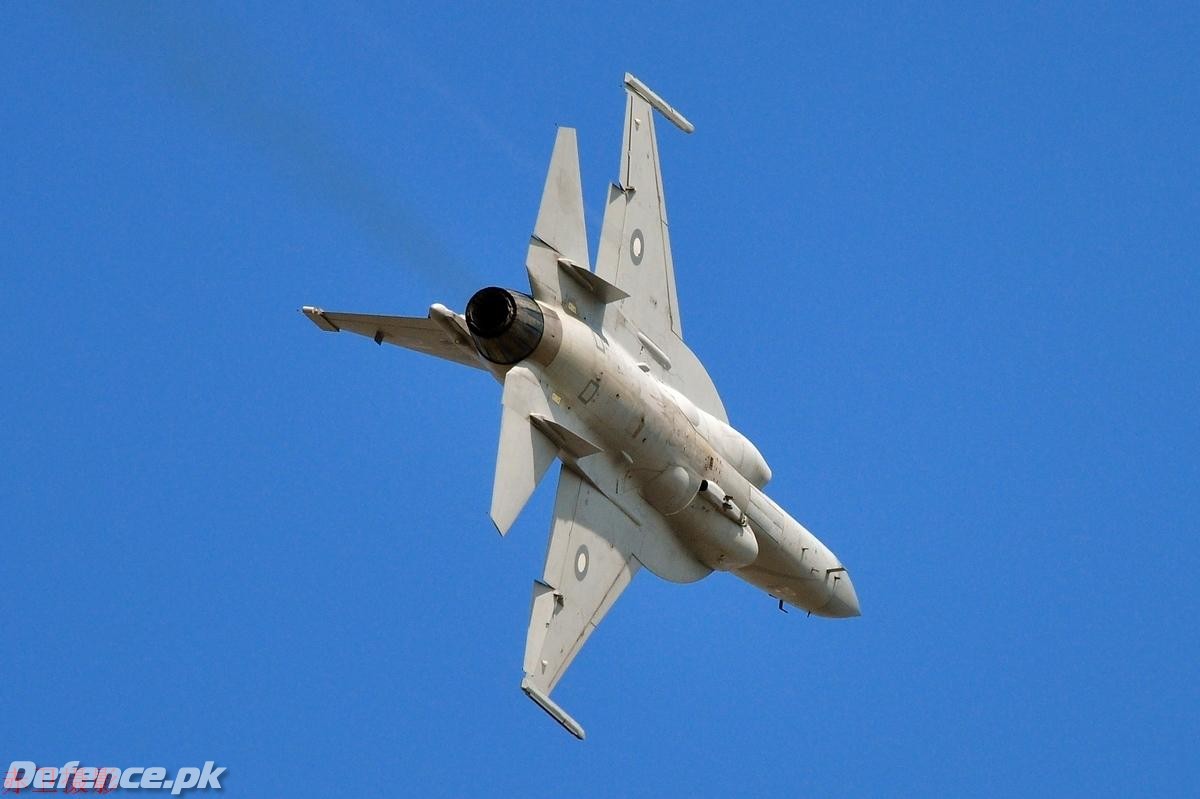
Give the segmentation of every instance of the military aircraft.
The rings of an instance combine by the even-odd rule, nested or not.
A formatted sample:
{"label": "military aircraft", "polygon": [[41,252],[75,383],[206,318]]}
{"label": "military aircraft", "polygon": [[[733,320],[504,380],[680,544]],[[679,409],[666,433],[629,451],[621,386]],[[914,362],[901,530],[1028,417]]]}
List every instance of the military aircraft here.
{"label": "military aircraft", "polygon": [[487,286],[470,297],[463,315],[434,303],[424,318],[330,312],[308,305],[302,310],[321,330],[351,332],[490,372],[503,385],[501,420],[490,515],[501,536],[506,534],[554,460],[561,462],[547,557],[542,577],[535,581],[524,658],[523,691],[572,734],[583,740],[585,730],[549,696],[598,624],[642,567],[665,580],[687,584],[717,571],[729,572],[793,606],[829,618],[859,616],[858,598],[846,568],[823,543],[762,492],[773,474],[756,446],[731,426],[713,381],[683,339],[653,116],[655,110],[688,134],[695,127],[634,76],[625,74],[626,112],[619,178],[609,188],[595,270],[590,267],[575,130],[559,128],[526,261],[530,292]]}

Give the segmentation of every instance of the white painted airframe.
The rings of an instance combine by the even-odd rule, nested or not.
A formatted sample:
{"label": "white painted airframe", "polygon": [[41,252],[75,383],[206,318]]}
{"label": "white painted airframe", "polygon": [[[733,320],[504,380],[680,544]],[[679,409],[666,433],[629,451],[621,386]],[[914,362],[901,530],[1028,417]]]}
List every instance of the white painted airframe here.
{"label": "white painted airframe", "polygon": [[566,729],[582,740],[584,729],[549,696],[604,615],[641,568],[678,584],[699,580],[715,570],[731,572],[783,602],[818,615],[837,618],[859,616],[859,603],[847,569],[824,544],[762,492],[772,473],[758,449],[728,423],[725,408],[706,370],[683,340],[654,126],[654,110],[689,134],[694,126],[644,84],[627,73],[624,136],[619,178],[609,189],[595,271],[590,267],[575,130],[559,128],[526,263],[530,293],[489,286],[472,295],[463,315],[435,303],[424,318],[337,313],[306,306],[303,311],[320,329],[355,333],[490,372],[503,384],[501,426],[490,513],[501,535],[506,534],[554,459],[561,461],[548,553],[542,578],[534,582],[521,689]]}

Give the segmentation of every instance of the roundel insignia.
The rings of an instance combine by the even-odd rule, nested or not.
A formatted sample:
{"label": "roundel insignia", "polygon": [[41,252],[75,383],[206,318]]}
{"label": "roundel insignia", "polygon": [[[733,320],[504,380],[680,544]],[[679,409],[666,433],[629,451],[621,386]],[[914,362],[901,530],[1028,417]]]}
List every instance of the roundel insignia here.
{"label": "roundel insignia", "polygon": [[644,239],[641,229],[635,229],[630,240],[630,253],[632,261],[634,265],[640,265],[644,254]]}
{"label": "roundel insignia", "polygon": [[589,564],[589,554],[586,545],[581,545],[578,549],[575,558],[574,568],[577,579],[582,580],[586,575]]}

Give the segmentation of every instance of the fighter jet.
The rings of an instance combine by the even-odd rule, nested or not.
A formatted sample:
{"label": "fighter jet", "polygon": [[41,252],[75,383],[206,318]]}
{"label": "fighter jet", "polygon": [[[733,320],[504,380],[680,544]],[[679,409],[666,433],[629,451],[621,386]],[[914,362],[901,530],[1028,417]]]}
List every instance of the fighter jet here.
{"label": "fighter jet", "polygon": [[501,536],[506,534],[555,459],[561,462],[546,562],[541,578],[534,581],[521,689],[575,737],[584,738],[584,728],[549,697],[600,621],[643,567],[666,581],[689,584],[719,570],[741,578],[784,603],[823,617],[858,617],[859,603],[847,569],[831,550],[762,491],[773,474],[758,449],[729,423],[724,405],[708,373],[683,339],[654,122],[655,111],[688,134],[695,127],[637,78],[627,73],[624,136],[618,180],[609,187],[595,269],[590,266],[575,129],[559,128],[527,256],[528,292],[493,286],[480,289],[468,300],[464,315],[434,303],[425,318],[331,312],[307,305],[302,312],[325,332],[347,331],[489,372],[502,384],[502,410],[490,515]]}

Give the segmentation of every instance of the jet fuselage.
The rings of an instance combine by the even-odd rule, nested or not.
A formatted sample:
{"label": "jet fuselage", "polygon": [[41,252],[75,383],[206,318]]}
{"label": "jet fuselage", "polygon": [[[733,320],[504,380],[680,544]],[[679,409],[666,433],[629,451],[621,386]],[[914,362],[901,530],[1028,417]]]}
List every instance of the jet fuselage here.
{"label": "jet fuselage", "polygon": [[653,376],[650,364],[637,360],[618,343],[579,319],[518,292],[489,287],[478,292],[467,305],[466,320],[479,352],[493,364],[493,372],[502,382],[508,369],[518,364],[532,372],[551,400],[584,426],[572,432],[619,456],[623,467],[616,473],[617,485],[601,487],[614,495],[636,493],[661,515],[684,549],[707,569],[728,571],[794,606],[828,617],[859,616],[858,600],[848,574],[831,551],[760,489],[771,474],[757,449],[736,430],[693,406],[685,397]]}
{"label": "jet fuselage", "polygon": [[533,582],[521,690],[569,732],[582,740],[585,730],[550,696],[597,626],[642,568],[670,582],[691,583],[719,570],[732,573],[786,603],[829,618],[858,616],[859,604],[850,576],[835,554],[762,492],[773,474],[757,448],[729,424],[727,410],[708,372],[684,339],[654,122],[656,112],[687,134],[695,126],[641,81],[627,73],[620,169],[608,190],[597,249],[589,246],[575,130],[559,127],[525,261],[529,294],[493,287],[478,290],[461,315],[436,302],[425,317],[333,312],[306,305],[302,310],[320,330],[350,332],[492,374],[502,385],[500,425],[489,516],[500,536],[508,533],[553,463],[560,462],[544,568]]}

